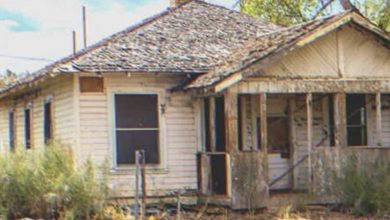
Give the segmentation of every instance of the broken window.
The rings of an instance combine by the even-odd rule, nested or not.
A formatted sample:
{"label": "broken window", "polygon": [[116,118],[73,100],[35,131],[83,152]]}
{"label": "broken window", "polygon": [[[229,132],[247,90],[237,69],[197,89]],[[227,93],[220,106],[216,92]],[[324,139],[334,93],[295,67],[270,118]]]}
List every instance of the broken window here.
{"label": "broken window", "polygon": [[31,112],[29,108],[26,108],[24,112],[25,131],[25,145],[26,149],[31,149]]}
{"label": "broken window", "polygon": [[51,101],[49,101],[44,104],[44,143],[47,144],[49,143],[52,138],[52,106]]}
{"label": "broken window", "polygon": [[9,123],[9,142],[10,150],[13,151],[15,150],[15,125],[14,112],[12,111],[10,111],[8,115]]}
{"label": "broken window", "polygon": [[115,97],[115,120],[116,128],[115,126],[116,144],[116,161],[118,165],[135,164],[135,151],[140,150],[145,150],[145,155],[146,163],[151,164],[159,164],[159,133],[158,110],[158,95],[130,94],[117,94]]}
{"label": "broken window", "polygon": [[363,146],[367,145],[367,138],[366,113],[366,109],[367,111],[366,105],[365,94],[347,94],[346,99],[347,134],[347,146]]}

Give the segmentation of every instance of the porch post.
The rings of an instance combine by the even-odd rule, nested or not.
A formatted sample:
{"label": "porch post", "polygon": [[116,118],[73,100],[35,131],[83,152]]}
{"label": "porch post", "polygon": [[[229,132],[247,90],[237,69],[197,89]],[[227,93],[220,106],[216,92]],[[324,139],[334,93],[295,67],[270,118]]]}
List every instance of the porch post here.
{"label": "porch post", "polygon": [[382,128],[382,114],[381,107],[382,109],[381,100],[381,94],[382,93],[378,92],[375,97],[376,103],[376,124],[377,140],[377,144],[378,146],[382,146],[383,145]]}
{"label": "porch post", "polygon": [[260,136],[259,134],[260,140],[260,145],[261,143],[260,150],[266,154],[267,154],[268,146],[267,139],[268,141],[267,126],[267,97],[265,93],[261,93],[260,95],[259,93],[259,105],[260,125]]}
{"label": "porch post", "polygon": [[334,127],[335,125],[334,133],[335,137],[334,138],[336,147],[346,147],[347,145],[347,137],[346,116],[346,94],[344,93],[336,93],[338,94],[334,94]]}
{"label": "porch post", "polygon": [[211,152],[215,152],[216,150],[216,131],[215,122],[216,124],[215,115],[216,115],[215,108],[215,98],[213,97],[209,97],[209,124],[210,140],[210,148]]}
{"label": "porch post", "polygon": [[226,137],[226,151],[227,153],[231,153],[237,150],[238,150],[238,100],[237,93],[228,89],[227,89],[225,93],[224,103],[225,107],[225,115]]}
{"label": "porch post", "polygon": [[306,99],[307,119],[307,136],[308,164],[308,189],[311,190],[312,176],[311,158],[311,154],[313,142],[313,119],[312,100],[312,93],[307,93],[306,95]]}

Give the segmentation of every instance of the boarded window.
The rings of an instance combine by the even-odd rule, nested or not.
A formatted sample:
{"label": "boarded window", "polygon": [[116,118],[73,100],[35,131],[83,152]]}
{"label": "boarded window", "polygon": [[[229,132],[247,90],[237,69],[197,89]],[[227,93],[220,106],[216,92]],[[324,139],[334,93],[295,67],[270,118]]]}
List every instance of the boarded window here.
{"label": "boarded window", "polygon": [[8,115],[9,121],[9,142],[10,150],[13,151],[15,150],[15,122],[14,113],[12,110],[11,113],[10,111]]}
{"label": "boarded window", "polygon": [[31,113],[30,109],[25,109],[24,113],[25,131],[25,145],[26,149],[31,149]]}
{"label": "boarded window", "polygon": [[48,144],[53,137],[52,136],[52,109],[51,102],[48,102],[44,104],[44,143],[47,144]]}
{"label": "boarded window", "polygon": [[115,130],[116,134],[116,160],[118,165],[129,164],[135,164],[135,150],[145,150],[145,155],[146,163],[151,164],[159,164],[159,149],[158,145],[159,141],[158,105],[158,95],[141,95],[117,94],[115,97],[115,120],[116,126]]}
{"label": "boarded window", "polygon": [[361,94],[348,94],[346,97],[346,106],[347,128],[347,146],[363,146],[367,145],[367,138],[366,115],[366,110],[365,95]]}
{"label": "boarded window", "polygon": [[80,81],[79,79],[80,85],[80,92],[84,93],[91,92],[103,92],[104,87],[103,78],[101,77],[80,77]]}

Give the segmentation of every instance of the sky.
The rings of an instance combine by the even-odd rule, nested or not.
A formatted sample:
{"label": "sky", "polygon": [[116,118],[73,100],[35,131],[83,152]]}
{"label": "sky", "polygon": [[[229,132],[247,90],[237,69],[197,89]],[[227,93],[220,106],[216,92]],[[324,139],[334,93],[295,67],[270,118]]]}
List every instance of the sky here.
{"label": "sky", "polygon": [[[114,33],[122,30],[126,28],[166,9],[169,5],[169,0],[0,0],[0,73],[4,73],[8,69],[18,73],[33,72],[56,60],[71,54],[73,50],[72,41],[72,32],[74,29],[77,33],[77,48],[82,49],[82,18],[81,11],[82,5],[87,7],[88,46]],[[209,2],[227,7],[232,8],[236,0],[206,0]]]}

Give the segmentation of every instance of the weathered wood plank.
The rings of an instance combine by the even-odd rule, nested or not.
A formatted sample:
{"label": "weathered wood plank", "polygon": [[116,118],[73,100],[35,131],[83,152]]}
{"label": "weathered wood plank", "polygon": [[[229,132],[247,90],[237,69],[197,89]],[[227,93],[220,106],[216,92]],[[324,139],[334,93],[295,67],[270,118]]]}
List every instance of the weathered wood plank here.
{"label": "weathered wood plank", "polygon": [[377,144],[378,146],[382,146],[383,145],[382,128],[382,110],[381,97],[381,93],[377,92],[375,97],[376,105],[376,126],[377,140]]}
{"label": "weathered wood plank", "polygon": [[212,152],[215,152],[216,150],[216,128],[215,124],[216,120],[215,118],[216,114],[215,109],[215,99],[214,97],[210,97],[209,100],[209,124],[210,140],[210,148]]}
{"label": "weathered wood plank", "polygon": [[343,93],[338,93],[334,95],[334,118],[335,122],[334,123],[335,127],[334,132],[335,138],[335,143],[336,147],[345,147],[347,144],[347,138],[346,117],[346,95]]}
{"label": "weathered wood plank", "polygon": [[259,95],[259,103],[260,127],[260,134],[259,136],[261,140],[260,141],[261,144],[260,149],[264,154],[267,154],[267,146],[268,148],[267,137],[267,97],[265,93],[263,93]]}
{"label": "weathered wood plank", "polygon": [[312,180],[312,176],[311,157],[311,153],[313,142],[313,118],[312,95],[313,94],[309,93],[307,94],[306,95],[306,101],[307,121],[307,142],[308,162],[308,184],[309,188],[311,188]]}
{"label": "weathered wood plank", "polygon": [[226,152],[230,153],[238,150],[238,106],[237,93],[229,89],[225,92],[224,106],[225,104],[225,118],[226,134],[225,139],[226,137]]}

